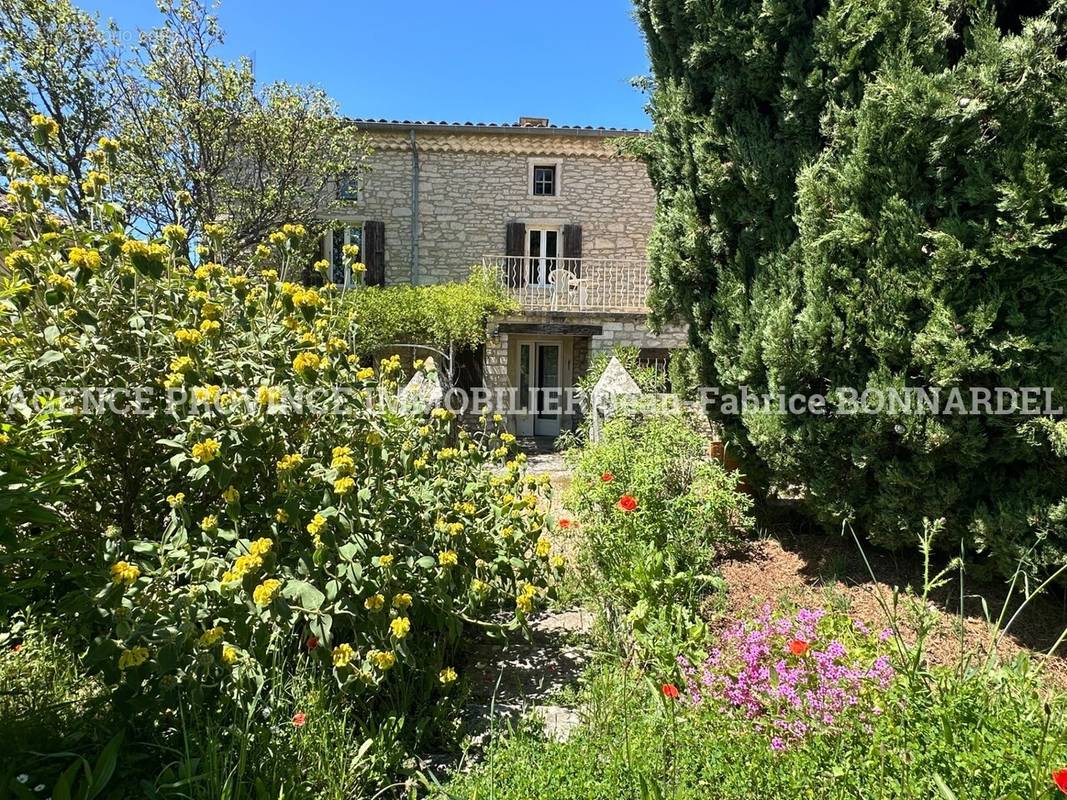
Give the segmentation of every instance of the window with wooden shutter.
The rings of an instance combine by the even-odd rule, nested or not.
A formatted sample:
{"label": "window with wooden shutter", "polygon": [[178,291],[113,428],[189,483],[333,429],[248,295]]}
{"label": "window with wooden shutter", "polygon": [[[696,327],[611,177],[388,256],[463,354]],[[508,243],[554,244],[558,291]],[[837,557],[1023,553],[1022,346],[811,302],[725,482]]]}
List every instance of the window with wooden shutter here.
{"label": "window with wooden shutter", "polygon": [[525,247],[526,227],[524,223],[512,221],[506,224],[505,258],[505,273],[507,277],[508,287],[517,288],[526,284],[527,272],[525,265]]}
{"label": "window with wooden shutter", "polygon": [[563,226],[563,252],[564,268],[570,272],[577,278],[581,278],[582,238],[582,226],[578,224],[568,224]]}
{"label": "window with wooden shutter", "polygon": [[366,268],[364,279],[366,286],[383,286],[385,282],[384,229],[384,221],[365,221],[363,228],[363,262]]}

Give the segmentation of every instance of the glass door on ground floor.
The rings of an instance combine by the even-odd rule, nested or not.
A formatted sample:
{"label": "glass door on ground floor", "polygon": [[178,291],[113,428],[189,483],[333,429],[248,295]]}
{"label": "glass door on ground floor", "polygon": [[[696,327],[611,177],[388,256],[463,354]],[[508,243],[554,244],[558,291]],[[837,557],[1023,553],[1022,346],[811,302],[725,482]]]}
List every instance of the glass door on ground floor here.
{"label": "glass door on ground floor", "polygon": [[561,409],[563,398],[558,390],[562,387],[561,356],[561,346],[560,342],[530,340],[519,342],[517,350],[518,364],[518,406],[521,412],[516,418],[516,434],[526,436],[557,436],[561,429]]}

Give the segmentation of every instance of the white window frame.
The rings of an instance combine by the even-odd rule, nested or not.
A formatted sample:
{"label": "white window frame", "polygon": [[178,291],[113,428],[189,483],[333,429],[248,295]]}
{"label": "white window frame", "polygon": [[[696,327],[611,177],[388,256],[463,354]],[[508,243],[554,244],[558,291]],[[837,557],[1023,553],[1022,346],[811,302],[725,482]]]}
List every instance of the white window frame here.
{"label": "white window frame", "polygon": [[[528,158],[528,178],[527,182],[528,192],[528,196],[532,198],[557,198],[561,196],[562,188],[562,167],[563,163],[561,159],[549,158]],[[554,193],[550,195],[540,194],[534,194],[534,174],[535,167],[554,167],[555,172],[554,189]]]}
{"label": "white window frame", "polygon": [[[527,277],[527,285],[538,287],[548,287],[549,283],[549,275],[551,268],[559,268],[563,251],[563,225],[555,222],[547,221],[532,221],[526,223],[524,242],[524,251],[526,267],[529,271]],[[533,268],[532,258],[530,251],[530,234],[535,231],[540,232],[541,255],[537,257],[539,261],[536,271]],[[556,256],[552,257],[546,256],[544,252],[548,232],[555,232],[557,236],[556,241]],[[538,281],[532,280],[535,274],[543,272],[544,281]],[[545,261],[549,258],[554,258],[556,263],[554,267],[550,267]]]}
{"label": "white window frame", "polygon": [[343,245],[351,244],[351,232],[358,229],[359,233],[360,260],[363,255],[364,221],[345,220],[339,225],[329,229],[323,238],[323,257],[330,265],[327,272],[327,278],[335,285],[340,287],[349,288],[355,285],[350,269],[345,267],[344,283],[333,281],[333,269],[334,265],[333,252],[334,233],[340,226],[344,232]]}
{"label": "white window frame", "polygon": [[333,193],[335,202],[342,204],[357,205],[364,201],[364,188],[365,174],[358,174],[355,179],[357,183],[356,193],[355,197],[341,198],[341,187],[344,180],[344,176],[338,176],[334,181],[334,191]]}

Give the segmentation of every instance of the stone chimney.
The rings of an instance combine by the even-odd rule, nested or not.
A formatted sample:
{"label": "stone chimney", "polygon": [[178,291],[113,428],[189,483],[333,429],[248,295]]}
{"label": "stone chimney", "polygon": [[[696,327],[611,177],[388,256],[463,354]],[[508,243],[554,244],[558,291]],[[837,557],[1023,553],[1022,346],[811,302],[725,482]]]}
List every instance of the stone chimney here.
{"label": "stone chimney", "polygon": [[549,127],[549,119],[546,117],[540,117],[520,116],[517,125],[519,127]]}

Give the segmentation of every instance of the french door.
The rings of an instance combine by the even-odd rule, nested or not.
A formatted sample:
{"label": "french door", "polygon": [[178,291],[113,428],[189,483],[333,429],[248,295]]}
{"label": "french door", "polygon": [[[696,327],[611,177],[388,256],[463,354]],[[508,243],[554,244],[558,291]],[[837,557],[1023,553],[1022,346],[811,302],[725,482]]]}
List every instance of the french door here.
{"label": "french door", "polygon": [[545,391],[559,389],[561,385],[561,345],[557,342],[523,341],[518,344],[518,372],[519,408],[525,412],[517,418],[517,431],[520,435],[557,436],[561,429],[560,407],[563,399],[560,394]]}
{"label": "french door", "polygon": [[560,232],[558,228],[542,228],[530,227],[527,233],[527,284],[537,286],[548,286],[550,274],[557,266],[559,256]]}

